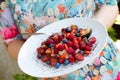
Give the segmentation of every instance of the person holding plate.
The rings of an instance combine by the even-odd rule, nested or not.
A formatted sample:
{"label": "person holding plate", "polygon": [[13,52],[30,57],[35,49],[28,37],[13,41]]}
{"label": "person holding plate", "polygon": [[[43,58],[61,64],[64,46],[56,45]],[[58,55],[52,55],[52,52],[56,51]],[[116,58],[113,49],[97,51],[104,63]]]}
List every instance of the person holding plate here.
{"label": "person holding plate", "polygon": [[[67,18],[80,17],[84,17],[93,18],[97,20],[106,26],[106,28],[107,28],[111,27],[118,13],[117,1],[115,0],[58,0],[60,1],[52,0],[9,0],[3,1],[5,0],[0,0],[1,4],[0,5],[0,32],[4,41],[3,41],[8,51],[8,52],[13,59],[17,60],[19,51],[22,46],[27,38],[31,37],[29,36],[31,35],[43,27],[51,23]],[[100,52],[99,57],[95,58],[94,61],[93,61],[81,68],[73,72],[60,76],[52,78],[38,78],[41,80],[120,80],[118,76],[119,76],[120,64],[119,59],[120,55],[118,52],[118,51],[114,45],[113,41],[109,38],[104,49]],[[22,33],[26,33],[30,34],[28,36],[22,35]]]}

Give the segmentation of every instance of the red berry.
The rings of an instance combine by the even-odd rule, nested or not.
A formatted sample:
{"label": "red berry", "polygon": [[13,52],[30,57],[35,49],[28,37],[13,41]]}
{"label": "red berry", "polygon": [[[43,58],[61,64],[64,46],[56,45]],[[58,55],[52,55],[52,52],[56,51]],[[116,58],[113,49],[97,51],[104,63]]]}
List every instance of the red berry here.
{"label": "red berry", "polygon": [[50,58],[46,55],[44,55],[42,61],[45,62]]}
{"label": "red berry", "polygon": [[63,37],[62,35],[58,35],[59,42],[62,41]]}
{"label": "red berry", "polygon": [[65,49],[65,45],[63,44],[59,44],[57,49],[60,51],[63,51]]}
{"label": "red berry", "polygon": [[67,53],[72,55],[73,53],[74,55],[75,51],[72,47],[70,47],[66,50],[67,52]]}
{"label": "red berry", "polygon": [[79,48],[82,50],[84,50],[86,46],[86,43],[84,41],[80,41],[79,44]]}
{"label": "red berry", "polygon": [[39,54],[44,54],[45,52],[46,51],[42,48],[37,48],[38,55]]}
{"label": "red berry", "polygon": [[46,43],[47,45],[54,44],[54,41],[53,40],[49,38],[49,39],[46,40]]}
{"label": "red berry", "polygon": [[54,53],[57,54],[58,54],[58,50],[56,49],[54,49]]}
{"label": "red berry", "polygon": [[65,59],[61,58],[57,61],[61,64],[65,61],[63,60]]}
{"label": "red berry", "polygon": [[72,47],[73,45],[73,44],[69,39],[67,42],[68,47]]}
{"label": "red berry", "polygon": [[57,61],[57,59],[53,57],[51,57],[50,60],[50,65],[53,66],[54,66]]}
{"label": "red berry", "polygon": [[85,46],[85,50],[90,51],[91,51],[91,47],[89,46]]}
{"label": "red berry", "polygon": [[75,58],[73,56],[69,56],[68,60],[70,61],[68,62],[74,63],[75,62]]}
{"label": "red berry", "polygon": [[88,55],[92,52],[89,51],[86,51],[85,49],[84,54]]}
{"label": "red berry", "polygon": [[67,38],[72,41],[73,40],[75,36],[73,34],[69,34],[69,36]]}
{"label": "red berry", "polygon": [[72,48],[73,46],[73,50],[74,48],[75,50],[79,48],[79,45],[77,44],[73,44]]}
{"label": "red berry", "polygon": [[84,59],[84,56],[80,53],[79,53],[75,55],[76,60],[81,61],[85,60]]}
{"label": "red berry", "polygon": [[88,41],[88,45],[91,45],[95,43],[96,42],[96,38],[95,37],[91,37]]}

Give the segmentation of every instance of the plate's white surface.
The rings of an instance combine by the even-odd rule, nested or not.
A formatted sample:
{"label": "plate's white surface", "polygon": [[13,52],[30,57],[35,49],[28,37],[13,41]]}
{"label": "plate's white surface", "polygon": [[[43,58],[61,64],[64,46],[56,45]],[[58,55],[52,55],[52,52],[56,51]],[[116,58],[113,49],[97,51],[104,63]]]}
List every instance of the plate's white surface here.
{"label": "plate's white surface", "polygon": [[95,36],[97,39],[97,44],[96,48],[92,52],[92,54],[87,57],[85,57],[85,60],[81,62],[75,63],[73,65],[69,65],[64,67],[65,66],[61,66],[59,69],[53,68],[55,67],[50,67],[46,64],[37,59],[36,55],[37,57],[36,47],[37,49],[40,45],[42,41],[47,40],[45,39],[49,36],[43,35],[34,35],[29,38],[24,44],[19,53],[18,60],[18,64],[21,70],[26,73],[33,76],[38,77],[50,77],[59,76],[73,71],[80,68],[85,65],[91,61],[96,57],[98,56],[100,51],[103,49],[107,39],[107,32],[104,26],[105,25],[103,25],[97,21],[93,19],[87,18],[71,18],[63,20],[62,20],[58,22],[53,23],[43,28],[36,33],[43,32],[48,34],[51,33],[60,32],[62,27],[67,27],[73,24],[77,25],[82,28],[86,28],[88,27],[92,29],[92,35],[90,36]]}

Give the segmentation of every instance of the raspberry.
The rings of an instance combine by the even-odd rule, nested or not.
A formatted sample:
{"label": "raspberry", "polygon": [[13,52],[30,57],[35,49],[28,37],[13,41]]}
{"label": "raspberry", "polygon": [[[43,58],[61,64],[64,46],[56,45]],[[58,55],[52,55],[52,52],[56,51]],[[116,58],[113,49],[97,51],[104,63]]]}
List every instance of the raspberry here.
{"label": "raspberry", "polygon": [[72,47],[73,43],[69,40],[67,42],[68,47]]}
{"label": "raspberry", "polygon": [[62,41],[63,37],[62,35],[58,35],[58,38],[59,42]]}
{"label": "raspberry", "polygon": [[74,55],[75,51],[72,47],[70,47],[66,50],[67,52],[67,53],[72,55],[73,53]]}
{"label": "raspberry", "polygon": [[84,50],[86,46],[86,43],[84,41],[80,41],[79,44],[79,48],[82,50]]}
{"label": "raspberry", "polygon": [[77,44],[73,44],[72,48],[73,46],[73,50],[74,48],[75,50],[79,48],[79,45]]}
{"label": "raspberry", "polygon": [[70,61],[68,62],[74,63],[75,62],[75,58],[73,56],[69,56],[68,60]]}
{"label": "raspberry", "polygon": [[65,48],[64,44],[59,44],[57,49],[60,51],[63,51]]}
{"label": "raspberry", "polygon": [[47,39],[46,41],[46,45],[54,44],[54,41],[51,39]]}

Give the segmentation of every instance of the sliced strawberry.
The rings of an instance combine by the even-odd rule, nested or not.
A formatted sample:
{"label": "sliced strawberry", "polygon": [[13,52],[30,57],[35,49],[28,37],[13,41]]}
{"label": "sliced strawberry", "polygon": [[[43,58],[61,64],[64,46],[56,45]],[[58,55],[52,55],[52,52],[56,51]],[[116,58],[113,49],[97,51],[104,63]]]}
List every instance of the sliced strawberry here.
{"label": "sliced strawberry", "polygon": [[76,60],[81,61],[85,60],[84,59],[84,56],[81,54],[79,53],[75,55]]}
{"label": "sliced strawberry", "polygon": [[50,59],[50,65],[53,66],[56,64],[57,60],[56,58],[52,57]]}
{"label": "sliced strawberry", "polygon": [[95,37],[91,37],[88,41],[88,45],[91,45],[95,43],[96,42],[96,38]]}
{"label": "sliced strawberry", "polygon": [[44,55],[42,61],[45,62],[50,58],[46,55]]}
{"label": "sliced strawberry", "polygon": [[88,55],[92,53],[91,52],[86,50],[85,49],[84,54]]}
{"label": "sliced strawberry", "polygon": [[42,48],[37,48],[38,55],[39,54],[44,54],[45,52],[46,51]]}
{"label": "sliced strawberry", "polygon": [[85,46],[85,50],[90,51],[91,51],[91,47],[89,46]]}
{"label": "sliced strawberry", "polygon": [[63,60],[65,59],[61,58],[57,61],[61,64],[65,61]]}

